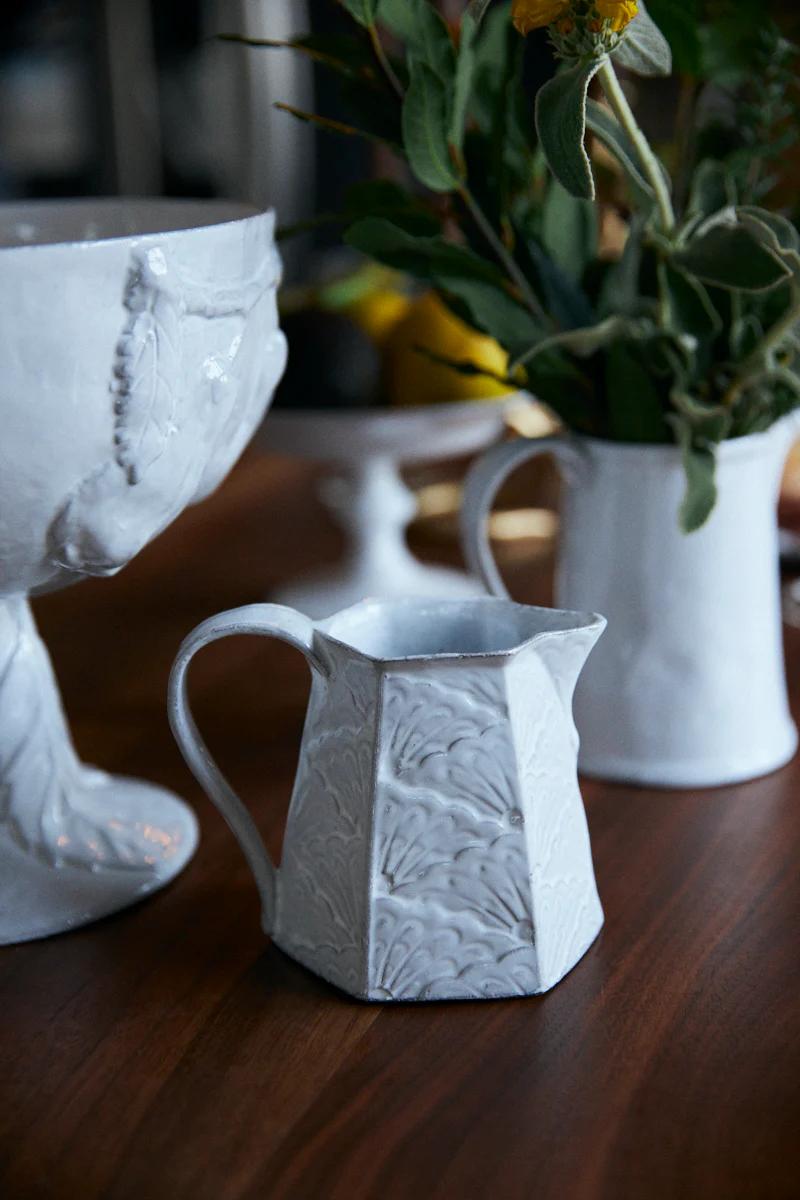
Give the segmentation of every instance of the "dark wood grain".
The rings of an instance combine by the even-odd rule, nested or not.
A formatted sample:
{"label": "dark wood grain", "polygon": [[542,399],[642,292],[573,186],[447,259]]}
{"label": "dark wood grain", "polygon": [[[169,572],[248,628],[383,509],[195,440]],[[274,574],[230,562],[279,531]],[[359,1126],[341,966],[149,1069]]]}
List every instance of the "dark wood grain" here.
{"label": "dark wood grain", "polygon": [[[0,1195],[8,1200],[184,1200],[453,1197],[540,1200],[795,1200],[800,1191],[800,764],[748,785],[705,792],[671,793],[584,782],[598,879],[608,921],[600,939],[565,981],[544,998],[487,1003],[369,1006],[352,1002],[283,957],[260,936],[255,889],[231,837],[187,773],[168,733],[163,701],[170,660],[183,633],[209,612],[257,598],[280,578],[337,553],[336,536],[309,498],[311,475],[288,462],[252,454],[211,501],[184,516],[117,579],[80,586],[36,602],[82,756],[111,770],[143,775],[178,790],[198,806],[204,837],[195,862],[170,889],[140,907],[68,936],[0,951]],[[302,659],[278,644],[235,640],[204,652],[193,679],[197,713],[211,744],[278,853],[309,682]],[[800,700],[800,633],[787,632],[792,693]],[[518,591],[541,592],[542,582],[518,568]]]}

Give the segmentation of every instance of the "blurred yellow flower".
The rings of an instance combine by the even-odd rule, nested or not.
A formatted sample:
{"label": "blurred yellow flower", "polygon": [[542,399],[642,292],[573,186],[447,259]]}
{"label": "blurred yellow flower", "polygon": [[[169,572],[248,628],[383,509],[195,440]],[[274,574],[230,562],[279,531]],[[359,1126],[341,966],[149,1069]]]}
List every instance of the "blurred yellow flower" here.
{"label": "blurred yellow flower", "polygon": [[568,12],[570,5],[569,0],[513,0],[512,11],[512,19],[516,28],[523,36],[538,28],[544,27],[553,23]]}
{"label": "blurred yellow flower", "polygon": [[601,20],[606,19],[610,20],[612,29],[616,32],[621,32],[638,13],[638,7],[637,0],[594,0],[594,8],[597,12]]}
{"label": "blurred yellow flower", "polygon": [[620,33],[638,13],[637,0],[557,0],[512,0],[512,19],[516,28],[523,36],[535,29],[556,24],[562,34],[569,34],[575,26],[575,21],[587,23],[582,27],[602,33],[604,22],[609,21],[611,32]]}

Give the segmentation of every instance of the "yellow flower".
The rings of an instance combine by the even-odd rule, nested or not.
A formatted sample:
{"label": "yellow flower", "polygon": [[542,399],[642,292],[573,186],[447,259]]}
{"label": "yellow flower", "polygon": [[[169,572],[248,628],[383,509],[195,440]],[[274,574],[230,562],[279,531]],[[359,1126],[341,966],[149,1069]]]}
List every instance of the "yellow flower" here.
{"label": "yellow flower", "polygon": [[611,21],[611,27],[614,32],[621,32],[637,14],[638,10],[637,0],[594,0],[594,6],[601,19],[607,19]]}
{"label": "yellow flower", "polygon": [[512,18],[516,29],[524,36],[538,28],[555,25],[561,35],[569,35],[576,27],[576,20],[580,27],[595,33],[602,33],[605,21],[609,22],[607,29],[614,33],[621,33],[638,12],[637,0],[512,0]]}
{"label": "yellow flower", "polygon": [[512,11],[512,20],[517,30],[524,36],[537,28],[548,26],[567,13],[570,7],[569,0],[513,0]]}

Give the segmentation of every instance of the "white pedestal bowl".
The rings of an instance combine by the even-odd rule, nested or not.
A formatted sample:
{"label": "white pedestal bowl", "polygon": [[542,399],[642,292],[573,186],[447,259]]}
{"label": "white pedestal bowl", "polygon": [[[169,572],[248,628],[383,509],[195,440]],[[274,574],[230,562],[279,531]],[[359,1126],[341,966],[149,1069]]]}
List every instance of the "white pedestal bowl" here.
{"label": "white pedestal bowl", "polygon": [[405,531],[416,512],[416,499],[399,474],[401,465],[421,464],[476,453],[501,436],[509,416],[530,406],[530,400],[520,393],[502,400],[455,402],[420,407],[336,410],[273,410],[258,437],[265,450],[328,465],[329,471],[320,483],[320,498],[347,535],[347,547],[341,563],[295,580],[269,595],[270,600],[297,608],[317,620],[368,597],[388,599],[410,597],[460,599],[486,594],[483,586],[465,572],[422,563],[408,550]]}
{"label": "white pedestal bowl", "polygon": [[80,763],[73,748],[47,653],[35,627],[27,597],[88,577],[115,574],[190,503],[201,500],[221,482],[261,420],[285,365],[286,345],[278,326],[276,293],[281,267],[273,241],[274,216],[237,205],[188,201],[108,200],[0,205],[0,945],[65,931],[136,902],[172,879],[192,856],[198,835],[194,816],[179,799],[153,785],[111,776]]}

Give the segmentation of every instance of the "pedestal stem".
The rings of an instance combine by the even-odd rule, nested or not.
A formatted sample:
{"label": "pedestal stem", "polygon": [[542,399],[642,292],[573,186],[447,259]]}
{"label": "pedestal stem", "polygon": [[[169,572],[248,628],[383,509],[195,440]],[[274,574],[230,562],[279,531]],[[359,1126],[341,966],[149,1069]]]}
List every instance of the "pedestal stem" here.
{"label": "pedestal stem", "polygon": [[171,793],[139,781],[113,776],[82,764],[75,753],[47,651],[37,631],[26,596],[0,597],[0,945],[23,941],[74,928],[134,903],[172,879],[191,857],[198,839],[194,815]]}
{"label": "pedestal stem", "polygon": [[378,580],[385,571],[393,578],[400,572],[417,569],[418,565],[408,548],[405,537],[407,527],[417,511],[415,497],[403,480],[396,463],[388,457],[368,458],[356,465],[343,466],[338,474],[327,477],[320,486],[320,497],[348,537],[346,554],[351,570],[367,578],[372,577]]}
{"label": "pedestal stem", "polygon": [[0,599],[0,831],[29,853],[53,865],[69,861],[72,847],[65,831],[70,815],[69,795],[79,784],[82,769],[73,747],[48,654],[36,628],[26,596]]}

